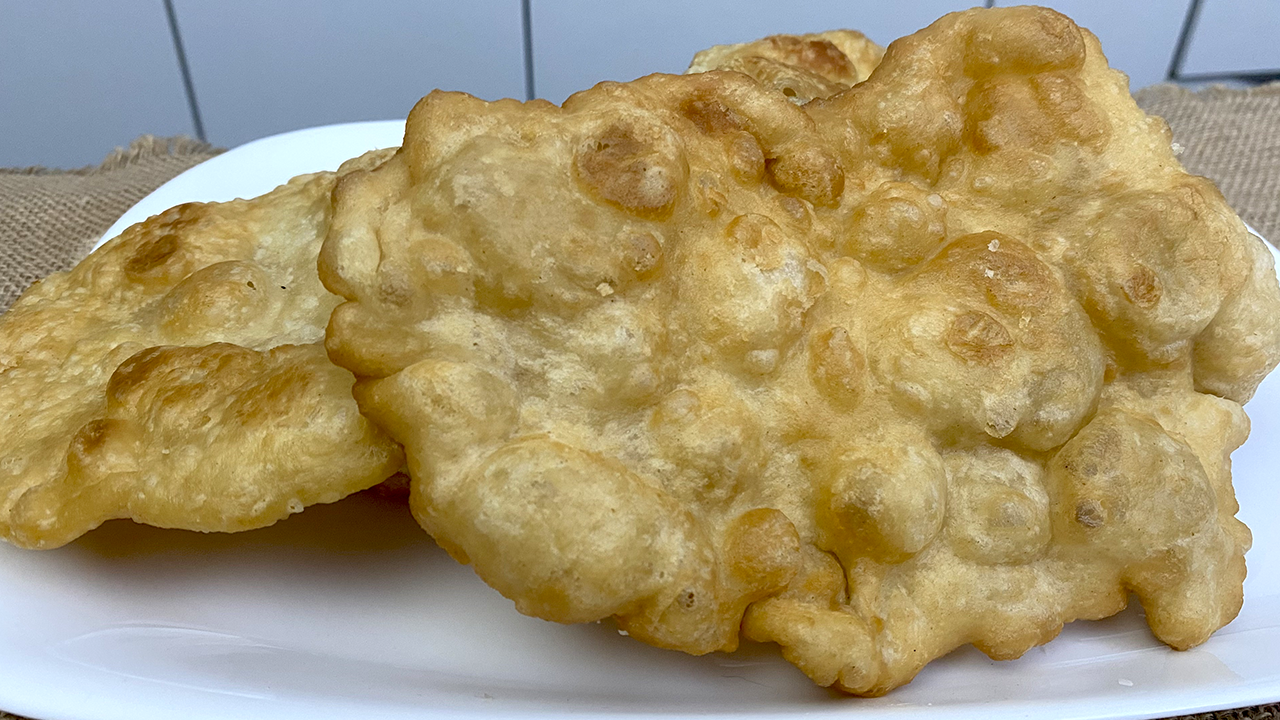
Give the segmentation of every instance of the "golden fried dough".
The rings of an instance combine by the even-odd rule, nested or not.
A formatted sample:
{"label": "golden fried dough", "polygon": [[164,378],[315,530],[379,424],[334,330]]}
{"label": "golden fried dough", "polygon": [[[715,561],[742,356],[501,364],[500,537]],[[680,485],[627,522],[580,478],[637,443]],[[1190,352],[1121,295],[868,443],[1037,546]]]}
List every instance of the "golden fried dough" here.
{"label": "golden fried dough", "polygon": [[[334,172],[300,177],[257,199],[181,205],[130,228],[68,272],[53,275],[29,289],[0,320],[0,535],[16,545],[33,548],[59,547],[109,519],[122,517],[153,525],[204,531],[236,531],[265,526],[317,502],[331,502],[379,482],[397,470],[403,459],[398,446],[360,415],[351,395],[352,375],[328,362],[321,340],[326,320],[339,299],[324,291],[315,272],[316,254],[329,221]],[[380,151],[349,162],[341,172],[374,166],[388,155]]]}
{"label": "golden fried dough", "polygon": [[885,50],[855,30],[836,30],[820,33],[801,35],[774,35],[749,43],[715,46],[697,53],[686,73],[697,73],[715,70],[731,70],[743,73],[784,94],[794,103],[803,104],[815,98],[828,98],[867,78],[882,58]]}
{"label": "golden fried dough", "polygon": [[319,269],[324,283],[348,300],[334,310],[326,340],[332,359],[356,373],[359,408],[407,447],[413,512],[425,529],[525,613],[565,623],[612,617],[639,640],[696,654],[735,648],[740,636],[773,643],[817,683],[873,696],[908,681],[929,661],[969,642],[995,658],[1011,658],[1054,637],[1066,621],[1114,615],[1135,592],[1157,637],[1178,649],[1199,643],[1238,613],[1249,532],[1236,518],[1228,457],[1248,433],[1241,405],[1280,358],[1280,291],[1270,257],[1206,180],[1185,174],[1173,156],[1166,124],[1139,111],[1092,36],[1049,9],[1013,8],[956,13],[891,46],[869,80],[799,108],[774,86],[723,71],[597,85],[557,106],[434,92],[413,109],[403,149],[383,166],[341,179]]}

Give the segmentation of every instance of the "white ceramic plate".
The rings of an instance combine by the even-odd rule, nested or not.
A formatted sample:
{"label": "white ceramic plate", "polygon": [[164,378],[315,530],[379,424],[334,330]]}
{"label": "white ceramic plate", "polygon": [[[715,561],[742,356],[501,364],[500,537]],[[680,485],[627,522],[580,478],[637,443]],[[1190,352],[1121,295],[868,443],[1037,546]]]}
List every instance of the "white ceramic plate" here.
{"label": "white ceramic plate", "polygon": [[[564,627],[520,616],[511,604],[434,546],[401,506],[364,495],[309,511],[271,528],[238,535],[199,535],[113,522],[60,550],[36,553],[0,545],[0,708],[46,720],[111,720],[340,717],[367,720],[434,717],[526,718],[550,715],[656,717],[683,715],[767,718],[830,716],[998,720],[1008,718],[1146,718],[1280,701],[1280,498],[1273,475],[1280,458],[1280,376],[1270,377],[1249,406],[1253,437],[1234,457],[1241,517],[1255,532],[1244,610],[1237,619],[1201,647],[1179,654],[1153,641],[1136,606],[1109,621],[1070,624],[1058,639],[1014,661],[996,663],[967,647],[929,665],[913,683],[877,700],[846,698],[815,687],[767,645],[699,658],[643,646],[605,624]],[[330,168],[366,149],[399,144],[402,122],[322,127],[260,140],[215,158],[174,179],[130,210],[110,233],[180,202],[256,195],[298,173]]]}

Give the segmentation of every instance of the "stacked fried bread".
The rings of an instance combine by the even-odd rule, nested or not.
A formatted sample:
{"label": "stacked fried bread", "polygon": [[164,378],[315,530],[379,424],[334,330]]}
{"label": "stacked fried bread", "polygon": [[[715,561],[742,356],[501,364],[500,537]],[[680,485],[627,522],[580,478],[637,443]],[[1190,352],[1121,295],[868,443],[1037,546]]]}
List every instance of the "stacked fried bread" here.
{"label": "stacked fried bread", "polygon": [[1178,166],[1164,122],[1141,113],[1091,34],[1051,10],[1030,7],[957,12],[882,50],[852,31],[775,38],[700,52],[688,73],[597,85],[557,105],[432,92],[410,113],[403,148],[353,161],[336,173],[301,178],[257,200],[177,208],[132,229],[74,270],[33,288],[0,322],[0,418],[15,441],[0,449],[0,531],[26,547],[55,547],[110,517],[202,530],[245,530],[379,482],[407,461],[412,514],[442,547],[530,615],[567,624],[611,618],[636,639],[693,654],[735,649],[742,638],[770,642],[818,684],[874,696],[907,682],[931,660],[970,642],[994,658],[1011,658],[1053,638],[1067,621],[1116,614],[1135,593],[1156,636],[1176,649],[1197,645],[1238,614],[1250,532],[1237,520],[1229,457],[1249,433],[1242,405],[1280,359],[1280,292],[1271,257],[1210,184]]}
{"label": "stacked fried bread", "polygon": [[359,414],[351,395],[352,375],[328,362],[323,345],[324,328],[337,299],[321,287],[314,264],[331,215],[330,193],[338,176],[382,162],[390,154],[382,150],[347,162],[338,172],[301,176],[258,199],[181,205],[126,230],[72,270],[54,275],[33,286],[0,319],[0,537],[25,548],[57,548],[111,518],[127,518],[155,526],[203,531],[239,531],[269,525],[312,504],[330,502],[383,481],[402,465],[401,448]]}

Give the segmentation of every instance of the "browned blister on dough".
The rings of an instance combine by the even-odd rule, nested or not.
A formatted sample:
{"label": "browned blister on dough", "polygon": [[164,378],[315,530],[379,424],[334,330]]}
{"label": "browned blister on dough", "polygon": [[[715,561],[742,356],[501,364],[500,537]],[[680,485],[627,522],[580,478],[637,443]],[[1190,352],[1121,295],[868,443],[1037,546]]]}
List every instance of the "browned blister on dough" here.
{"label": "browned blister on dough", "polygon": [[697,73],[715,70],[729,70],[743,73],[780,92],[794,103],[803,104],[815,98],[828,98],[868,78],[883,56],[885,50],[856,30],[835,30],[802,35],[773,35],[755,41],[730,45],[717,45],[696,54],[685,73]]}

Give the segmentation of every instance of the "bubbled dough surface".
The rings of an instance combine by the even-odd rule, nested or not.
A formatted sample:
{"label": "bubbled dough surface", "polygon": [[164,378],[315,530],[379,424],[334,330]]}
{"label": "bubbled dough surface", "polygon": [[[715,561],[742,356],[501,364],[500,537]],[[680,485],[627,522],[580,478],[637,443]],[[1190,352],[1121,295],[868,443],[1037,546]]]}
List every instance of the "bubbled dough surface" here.
{"label": "bubbled dough surface", "polygon": [[1136,592],[1157,637],[1179,649],[1200,643],[1239,611],[1249,531],[1236,520],[1228,454],[1248,435],[1242,404],[1280,356],[1275,318],[1280,298],[1270,258],[1206,180],[1186,175],[1171,154],[1168,127],[1135,107],[1122,74],[1108,69],[1095,38],[1051,10],[1021,8],[960,12],[892,45],[869,80],[804,107],[738,73],[714,72],[602,84],[555,106],[433,92],[410,113],[404,149],[382,167],[340,180],[333,225],[321,253],[321,279],[348,301],[334,311],[326,340],[332,359],[356,373],[359,407],[407,447],[415,517],[440,543],[528,614],[568,623],[613,616],[634,638],[694,653],[734,648],[740,635],[773,643],[817,683],[875,695],[908,681],[930,660],[968,642],[1001,659],[1053,638],[1066,621],[1112,615]]}
{"label": "bubbled dough surface", "polygon": [[[110,518],[124,517],[154,525],[205,531],[236,531],[265,526],[317,502],[330,502],[376,483],[393,473],[401,459],[398,447],[359,415],[351,396],[352,375],[328,362],[321,342],[328,315],[339,299],[325,292],[315,272],[315,259],[329,219],[334,172],[300,177],[259,198],[222,203],[181,205],[131,227],[72,269],[37,282],[0,320],[0,536],[23,547],[58,547]],[[383,152],[352,160],[341,171],[373,166],[387,155]]]}
{"label": "bubbled dough surface", "polygon": [[775,35],[746,43],[713,46],[696,54],[685,74],[721,70],[730,70],[743,73],[784,94],[794,103],[803,104],[815,98],[828,98],[868,78],[882,57],[885,50],[856,30],[835,30],[803,35]]}

